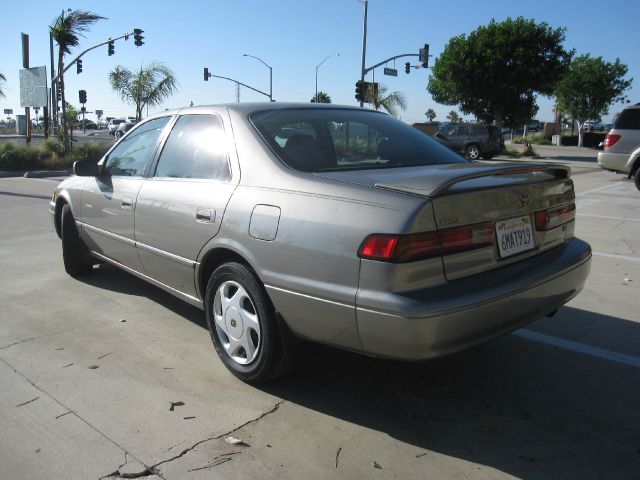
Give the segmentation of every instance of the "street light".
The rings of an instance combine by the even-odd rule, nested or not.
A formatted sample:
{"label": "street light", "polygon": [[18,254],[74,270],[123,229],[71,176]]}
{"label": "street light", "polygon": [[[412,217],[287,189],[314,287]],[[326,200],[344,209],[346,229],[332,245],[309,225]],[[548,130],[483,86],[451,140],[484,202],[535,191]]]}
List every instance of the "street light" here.
{"label": "street light", "polygon": [[336,56],[340,56],[340,53],[335,53],[337,54],[330,55],[325,58],[321,63],[316,66],[315,85],[315,97],[316,103],[318,100],[318,70],[321,65],[328,59]]}
{"label": "street light", "polygon": [[247,54],[243,54],[243,56],[253,58],[259,61],[263,64],[269,69],[270,75],[270,92],[269,94],[270,102],[273,102],[272,93],[272,67],[265,62],[261,59],[255,56]]}

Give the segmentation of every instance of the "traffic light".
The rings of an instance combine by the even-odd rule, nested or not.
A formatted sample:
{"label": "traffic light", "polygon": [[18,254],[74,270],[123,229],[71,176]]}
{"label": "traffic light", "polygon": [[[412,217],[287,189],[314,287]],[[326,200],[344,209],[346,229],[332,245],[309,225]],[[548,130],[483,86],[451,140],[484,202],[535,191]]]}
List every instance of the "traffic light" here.
{"label": "traffic light", "polygon": [[79,58],[76,62],[77,70],[77,74],[80,74],[82,71],[83,70],[82,65],[82,60],[80,59]]}
{"label": "traffic light", "polygon": [[114,41],[109,41],[108,44],[108,54],[109,56],[114,55],[115,52]]}
{"label": "traffic light", "polygon": [[364,101],[364,97],[365,85],[367,83],[360,80],[358,80],[355,85],[356,86],[355,93],[355,99],[359,101]]}
{"label": "traffic light", "polygon": [[410,72],[411,65],[410,62],[406,62],[405,65],[405,73],[407,74],[411,73]]}
{"label": "traffic light", "polygon": [[83,104],[87,103],[87,94],[86,90],[79,90],[79,103]]}
{"label": "traffic light", "polygon": [[143,30],[139,29],[134,29],[134,42],[137,47],[141,46],[145,43],[142,41],[144,37],[142,36]]}
{"label": "traffic light", "polygon": [[208,81],[210,76],[209,71],[207,67],[204,67],[204,81]]}
{"label": "traffic light", "polygon": [[420,49],[419,54],[419,58],[423,68],[428,68],[429,58],[429,44],[424,44],[424,48]]}

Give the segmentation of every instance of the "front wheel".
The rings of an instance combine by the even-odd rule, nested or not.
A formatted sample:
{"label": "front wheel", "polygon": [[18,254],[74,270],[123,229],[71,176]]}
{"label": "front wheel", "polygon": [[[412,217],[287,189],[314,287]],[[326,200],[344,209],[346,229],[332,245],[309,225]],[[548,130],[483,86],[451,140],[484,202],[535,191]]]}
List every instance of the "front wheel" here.
{"label": "front wheel", "polygon": [[61,220],[61,229],[63,262],[65,270],[71,276],[87,274],[91,272],[94,262],[84,241],[80,238],[74,218],[69,205],[65,204],[62,209]]}
{"label": "front wheel", "polygon": [[219,266],[213,273],[208,283],[205,298],[206,320],[215,350],[226,367],[238,378],[248,383],[261,383],[284,374],[290,367],[279,332],[274,308],[257,276],[242,263],[230,262]]}
{"label": "front wheel", "polygon": [[468,159],[473,160],[477,160],[479,159],[481,154],[480,150],[478,146],[474,144],[467,146],[465,150],[465,155]]}
{"label": "front wheel", "polygon": [[634,183],[637,189],[640,190],[640,166],[638,166],[635,171],[634,176],[633,174],[634,179]]}

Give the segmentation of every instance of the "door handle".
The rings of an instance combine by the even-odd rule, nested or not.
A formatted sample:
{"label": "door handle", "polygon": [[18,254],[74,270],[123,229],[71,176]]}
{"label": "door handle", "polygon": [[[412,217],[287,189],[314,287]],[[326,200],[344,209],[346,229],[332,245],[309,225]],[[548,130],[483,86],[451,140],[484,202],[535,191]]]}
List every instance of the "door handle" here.
{"label": "door handle", "polygon": [[131,209],[133,205],[133,199],[129,197],[123,197],[122,200],[122,208],[125,209]]}
{"label": "door handle", "polygon": [[203,223],[215,223],[215,211],[211,209],[202,208],[198,208],[196,214],[196,221]]}

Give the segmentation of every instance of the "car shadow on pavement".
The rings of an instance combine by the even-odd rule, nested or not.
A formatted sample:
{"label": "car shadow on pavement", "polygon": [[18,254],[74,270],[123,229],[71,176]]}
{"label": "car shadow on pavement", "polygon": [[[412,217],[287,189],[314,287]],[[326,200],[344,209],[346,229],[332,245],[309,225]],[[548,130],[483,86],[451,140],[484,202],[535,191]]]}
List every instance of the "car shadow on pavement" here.
{"label": "car shadow on pavement", "polygon": [[[429,455],[434,452],[488,467],[521,478],[637,478],[640,467],[640,418],[637,407],[640,390],[637,368],[539,343],[512,335],[468,351],[423,363],[408,363],[376,359],[319,346],[311,348],[313,352],[293,373],[261,389],[307,409],[386,434],[415,448],[410,461],[420,462],[413,467],[427,471]],[[595,321],[607,323],[611,329],[622,328],[640,343],[640,325],[620,319],[566,307],[575,319],[584,318],[582,328]]]}
{"label": "car shadow on pavement", "polygon": [[109,264],[100,264],[91,275],[81,277],[77,277],[77,279],[87,284],[97,288],[130,295],[145,297],[166,308],[178,315],[207,330],[206,321],[202,310],[189,304],[166,292],[161,289],[118,268]]}

